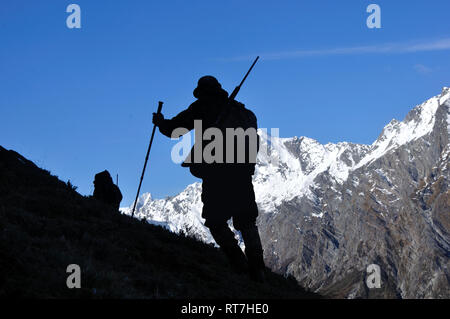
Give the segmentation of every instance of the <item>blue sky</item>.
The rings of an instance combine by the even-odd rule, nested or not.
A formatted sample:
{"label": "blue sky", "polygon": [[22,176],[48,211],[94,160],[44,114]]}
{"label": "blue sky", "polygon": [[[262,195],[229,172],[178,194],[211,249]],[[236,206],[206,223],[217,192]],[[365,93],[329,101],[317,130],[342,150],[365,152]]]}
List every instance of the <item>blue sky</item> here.
{"label": "blue sky", "polygon": [[[124,196],[123,206],[131,204],[137,187],[151,130],[151,115],[160,99],[165,102],[163,112],[169,118],[194,101],[192,91],[199,77],[208,74],[215,75],[230,92],[239,82],[255,56],[260,55],[261,59],[237,97],[258,115],[259,127],[279,127],[281,137],[308,136],[323,143],[345,141],[371,144],[391,118],[403,119],[410,108],[439,93],[442,87],[450,85],[450,23],[448,17],[450,2],[446,0],[384,1],[331,1],[317,0],[299,1],[79,1],[43,0],[39,1],[3,0],[0,9],[0,146],[17,151],[67,182],[69,178],[82,194],[93,193],[92,181],[94,174],[107,168],[114,176],[119,173],[119,184]],[[142,190],[160,197],[175,194],[196,179],[169,159],[173,142],[157,133]],[[76,2],[81,8],[82,29],[66,28],[66,6]],[[382,29],[368,29],[366,8],[371,2],[381,6]]]}

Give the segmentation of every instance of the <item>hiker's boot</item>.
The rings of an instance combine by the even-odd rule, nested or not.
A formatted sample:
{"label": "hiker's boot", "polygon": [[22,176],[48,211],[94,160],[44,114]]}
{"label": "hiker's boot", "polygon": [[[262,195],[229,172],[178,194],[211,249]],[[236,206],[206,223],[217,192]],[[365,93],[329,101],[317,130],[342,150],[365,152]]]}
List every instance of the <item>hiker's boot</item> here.
{"label": "hiker's boot", "polygon": [[236,273],[241,274],[248,272],[248,266],[247,259],[245,255],[239,246],[237,241],[234,236],[234,234],[226,224],[224,226],[218,227],[214,227],[210,228],[211,233],[214,239],[226,256],[229,261],[232,268]]}
{"label": "hiker's boot", "polygon": [[265,281],[265,266],[263,256],[263,251],[259,234],[258,230],[255,224],[251,226],[240,231],[244,240],[245,246],[245,253],[248,259],[249,271],[250,278],[255,281],[261,283]]}

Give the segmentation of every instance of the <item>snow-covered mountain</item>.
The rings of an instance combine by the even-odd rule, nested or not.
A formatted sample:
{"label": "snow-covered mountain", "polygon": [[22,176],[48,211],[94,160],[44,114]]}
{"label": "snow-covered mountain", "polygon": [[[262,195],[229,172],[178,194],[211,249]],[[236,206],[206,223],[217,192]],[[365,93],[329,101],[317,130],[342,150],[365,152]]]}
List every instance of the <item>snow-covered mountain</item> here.
{"label": "snow-covered mountain", "polygon": [[[260,152],[253,182],[260,213],[258,222],[265,252],[266,263],[275,271],[292,274],[305,286],[339,297],[375,297],[381,295],[395,297],[449,297],[450,195],[448,188],[449,171],[450,89],[445,87],[441,94],[412,109],[403,121],[392,120],[371,146],[344,142],[324,145],[307,137],[281,138],[271,137],[260,131],[262,146],[267,152]],[[176,196],[163,199],[153,199],[149,193],[139,197],[136,216],[166,227],[175,232],[182,232],[208,242],[213,240],[201,217],[201,184],[195,183]],[[384,282],[383,289],[370,290],[365,286],[366,267],[373,263],[380,265]],[[129,214],[131,208],[124,208],[123,212]]]}

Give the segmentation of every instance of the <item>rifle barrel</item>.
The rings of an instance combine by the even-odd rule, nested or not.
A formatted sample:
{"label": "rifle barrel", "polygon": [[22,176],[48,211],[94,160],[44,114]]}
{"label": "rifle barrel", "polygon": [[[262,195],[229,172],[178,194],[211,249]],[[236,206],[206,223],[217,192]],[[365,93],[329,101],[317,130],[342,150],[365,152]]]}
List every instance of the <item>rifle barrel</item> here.
{"label": "rifle barrel", "polygon": [[259,56],[257,56],[250,68],[241,82],[239,86],[240,87],[241,87],[251,71],[255,65],[259,58]]}
{"label": "rifle barrel", "polygon": [[259,56],[257,56],[250,68],[244,77],[241,82],[233,91],[229,98],[230,101],[234,99],[237,95],[241,87],[252,70],[259,58]]}

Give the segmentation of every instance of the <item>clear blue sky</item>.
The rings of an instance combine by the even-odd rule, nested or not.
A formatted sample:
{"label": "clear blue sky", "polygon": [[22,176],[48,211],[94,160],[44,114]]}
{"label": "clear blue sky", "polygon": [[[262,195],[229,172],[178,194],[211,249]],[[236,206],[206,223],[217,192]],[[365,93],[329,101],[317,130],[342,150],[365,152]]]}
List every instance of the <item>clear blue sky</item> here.
{"label": "clear blue sky", "polygon": [[[403,119],[411,107],[440,92],[442,86],[449,86],[450,62],[450,2],[446,0],[389,1],[385,0],[363,1],[300,0],[290,1],[143,1],[42,0],[38,1],[2,0],[0,11],[0,146],[17,151],[65,181],[70,179],[83,195],[92,193],[94,174],[107,168],[114,177],[117,172],[124,199],[121,206],[131,205],[137,187],[151,130],[151,115],[160,99],[165,102],[163,112],[167,116],[173,116],[194,101],[192,91],[199,77],[208,74],[215,75],[229,92],[240,80],[254,56],[260,55],[261,59],[238,96],[239,100],[255,111],[261,127],[279,127],[281,137],[308,136],[323,143],[345,141],[371,144],[391,118]],[[175,194],[195,180],[188,171],[171,162],[170,151],[174,142],[157,134],[142,190],[158,197]],[[81,6],[82,29],[66,28],[66,8],[71,2]],[[368,29],[366,8],[372,2],[381,6],[382,29]]]}

